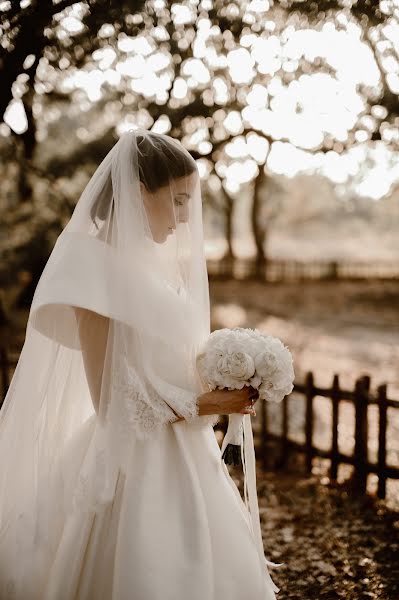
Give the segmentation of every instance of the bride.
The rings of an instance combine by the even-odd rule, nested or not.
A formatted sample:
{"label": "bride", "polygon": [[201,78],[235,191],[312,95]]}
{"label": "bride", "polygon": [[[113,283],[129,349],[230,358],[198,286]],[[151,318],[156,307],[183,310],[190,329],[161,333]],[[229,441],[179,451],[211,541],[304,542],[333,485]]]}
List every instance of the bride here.
{"label": "bride", "polygon": [[206,391],[195,370],[195,356],[210,332],[208,280],[204,255],[200,179],[195,161],[179,142],[168,136],[140,129],[125,132],[105,157],[86,186],[68,223],[58,238],[34,293],[22,351],[0,414],[0,600],[274,600],[277,589],[267,569],[275,564],[264,558],[257,507],[248,510],[222,459],[213,428],[221,414],[241,413],[254,414],[250,389]]}

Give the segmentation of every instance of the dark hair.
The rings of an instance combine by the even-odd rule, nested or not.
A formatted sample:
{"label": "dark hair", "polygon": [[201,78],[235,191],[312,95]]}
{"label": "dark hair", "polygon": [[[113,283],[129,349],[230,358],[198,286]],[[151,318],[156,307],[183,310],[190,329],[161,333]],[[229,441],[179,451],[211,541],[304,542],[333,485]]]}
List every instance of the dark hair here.
{"label": "dark hair", "polygon": [[195,161],[184,147],[180,147],[173,139],[165,135],[149,132],[144,135],[140,133],[137,137],[139,175],[140,181],[144,184],[148,191],[153,192],[165,185],[172,179],[176,179],[187,176],[196,171],[197,167]]}
{"label": "dark hair", "polygon": [[[147,131],[144,135],[140,133],[136,135],[139,178],[149,192],[153,192],[167,184],[171,180],[181,178],[189,175],[197,170],[196,162],[186,149],[170,136]],[[104,220],[108,213],[110,203],[113,211],[112,192],[112,181],[109,177],[90,210],[91,219],[97,226],[96,219]]]}

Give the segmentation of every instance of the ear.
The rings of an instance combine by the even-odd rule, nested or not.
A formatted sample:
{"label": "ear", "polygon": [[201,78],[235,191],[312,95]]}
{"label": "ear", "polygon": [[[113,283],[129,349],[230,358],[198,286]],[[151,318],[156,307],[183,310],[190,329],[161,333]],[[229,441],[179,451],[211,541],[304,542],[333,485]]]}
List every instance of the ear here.
{"label": "ear", "polygon": [[140,181],[139,183],[140,187],[140,191],[141,197],[145,205],[148,205],[148,202],[149,200],[147,188],[145,187],[144,183]]}

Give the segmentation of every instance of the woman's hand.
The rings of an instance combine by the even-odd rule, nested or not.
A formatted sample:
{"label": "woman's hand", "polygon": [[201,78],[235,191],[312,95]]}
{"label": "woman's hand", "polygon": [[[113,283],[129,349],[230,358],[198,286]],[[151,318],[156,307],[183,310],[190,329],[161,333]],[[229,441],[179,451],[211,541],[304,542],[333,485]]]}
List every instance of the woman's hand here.
{"label": "woman's hand", "polygon": [[218,415],[236,413],[256,415],[255,409],[251,404],[251,398],[258,398],[258,391],[254,388],[250,386],[245,386],[240,390],[218,389],[202,394],[198,397],[199,415]]}

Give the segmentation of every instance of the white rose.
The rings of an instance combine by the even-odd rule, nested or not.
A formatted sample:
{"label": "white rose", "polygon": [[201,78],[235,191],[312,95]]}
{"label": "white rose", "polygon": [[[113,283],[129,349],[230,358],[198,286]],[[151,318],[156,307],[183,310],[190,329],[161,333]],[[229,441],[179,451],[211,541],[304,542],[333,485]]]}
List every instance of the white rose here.
{"label": "white rose", "polygon": [[219,358],[217,365],[217,369],[225,376],[238,380],[245,381],[254,375],[255,370],[254,361],[250,355],[241,351],[232,351]]}
{"label": "white rose", "polygon": [[255,358],[255,364],[256,372],[264,379],[271,379],[278,369],[279,363],[275,354],[275,353],[269,350],[264,350],[258,354]]}
{"label": "white rose", "polygon": [[215,331],[210,335],[198,358],[197,365],[202,379],[212,389],[218,388],[241,389],[246,385],[251,385],[259,391],[259,398],[270,401],[278,402],[293,389],[294,373],[292,355],[280,339],[262,333],[257,330],[238,328],[229,329],[225,328]]}

